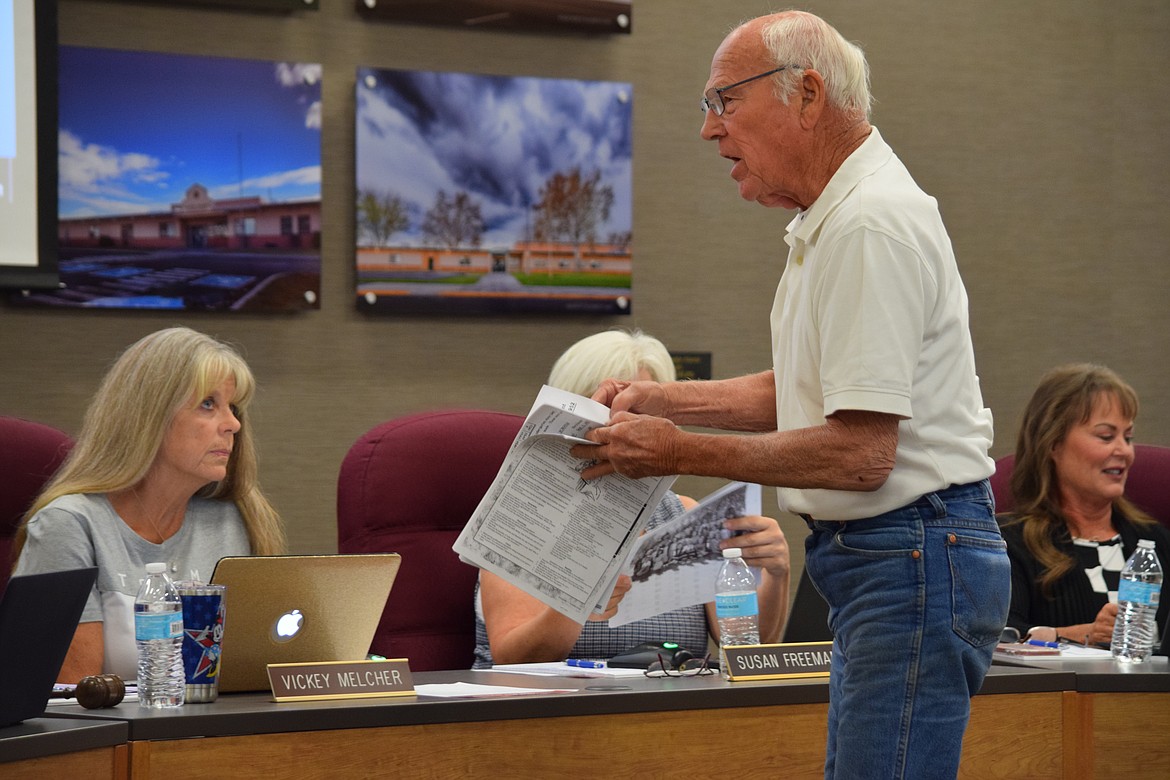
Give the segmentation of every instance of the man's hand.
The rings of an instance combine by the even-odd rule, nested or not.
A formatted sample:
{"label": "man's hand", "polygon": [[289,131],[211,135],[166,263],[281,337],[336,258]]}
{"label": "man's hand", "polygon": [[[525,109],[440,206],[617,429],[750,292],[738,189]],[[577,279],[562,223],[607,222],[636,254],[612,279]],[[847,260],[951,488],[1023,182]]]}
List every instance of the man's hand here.
{"label": "man's hand", "polygon": [[634,382],[611,379],[605,379],[591,398],[611,408],[611,415],[624,411],[661,417],[666,414],[665,392],[662,384],[651,381],[638,381]]}
{"label": "man's hand", "polygon": [[677,453],[681,445],[682,432],[670,421],[658,417],[619,412],[611,417],[610,424],[590,431],[585,437],[601,446],[577,444],[569,451],[575,458],[599,461],[581,472],[581,477],[590,480],[616,472],[632,478],[670,475],[676,473]]}

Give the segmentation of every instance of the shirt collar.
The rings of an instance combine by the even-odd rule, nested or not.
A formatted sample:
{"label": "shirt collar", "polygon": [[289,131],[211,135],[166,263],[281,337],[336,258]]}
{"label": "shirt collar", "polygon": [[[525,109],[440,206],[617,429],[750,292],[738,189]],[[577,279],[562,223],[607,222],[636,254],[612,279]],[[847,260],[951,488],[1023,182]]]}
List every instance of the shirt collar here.
{"label": "shirt collar", "polygon": [[871,127],[871,132],[861,145],[850,154],[835,173],[819,196],[808,209],[800,212],[788,225],[785,240],[792,247],[795,241],[812,244],[816,234],[825,219],[844,198],[849,195],[861,180],[871,175],[888,162],[893,155],[892,149],[885,143],[876,127]]}

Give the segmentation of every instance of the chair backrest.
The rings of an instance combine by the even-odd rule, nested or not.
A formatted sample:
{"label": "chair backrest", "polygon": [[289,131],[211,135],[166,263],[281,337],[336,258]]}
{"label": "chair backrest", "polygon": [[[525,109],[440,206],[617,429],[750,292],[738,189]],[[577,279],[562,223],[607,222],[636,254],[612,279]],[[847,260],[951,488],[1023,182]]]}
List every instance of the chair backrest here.
{"label": "chair backrest", "polygon": [[[1134,462],[1126,481],[1126,497],[1164,525],[1170,528],[1170,447],[1147,444],[1136,444]],[[997,512],[1009,512],[1015,507],[1010,485],[1010,478],[1014,463],[1014,455],[1007,455],[996,460],[996,472],[990,480],[995,498]]]}
{"label": "chair backrest", "polygon": [[348,452],[341,466],[338,484],[338,548],[341,553],[399,552],[403,562],[370,649],[373,654],[409,658],[412,671],[470,668],[474,658],[475,628],[473,597],[479,569],[461,561],[451,547],[495,477],[524,419],[517,415],[482,410],[447,410],[410,415],[380,424],[361,436]]}
{"label": "chair backrest", "polygon": [[782,642],[787,643],[832,641],[833,637],[828,625],[829,608],[823,598],[813,585],[806,568],[804,569],[799,580],[791,609],[784,629]]}
{"label": "chair backrest", "polygon": [[0,593],[5,589],[11,570],[13,538],[25,514],[48,480],[56,471],[72,447],[73,440],[62,431],[44,424],[7,416],[0,416]]}

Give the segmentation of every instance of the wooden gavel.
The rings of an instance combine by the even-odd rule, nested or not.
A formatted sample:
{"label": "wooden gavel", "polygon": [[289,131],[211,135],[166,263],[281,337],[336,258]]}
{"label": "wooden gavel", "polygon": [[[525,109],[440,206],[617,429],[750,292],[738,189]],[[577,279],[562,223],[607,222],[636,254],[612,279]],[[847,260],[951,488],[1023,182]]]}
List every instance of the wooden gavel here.
{"label": "wooden gavel", "polygon": [[54,691],[50,694],[50,698],[76,698],[78,703],[85,708],[90,709],[112,707],[122,702],[125,695],[125,684],[119,676],[112,674],[101,674],[88,676],[80,680],[73,691]]}

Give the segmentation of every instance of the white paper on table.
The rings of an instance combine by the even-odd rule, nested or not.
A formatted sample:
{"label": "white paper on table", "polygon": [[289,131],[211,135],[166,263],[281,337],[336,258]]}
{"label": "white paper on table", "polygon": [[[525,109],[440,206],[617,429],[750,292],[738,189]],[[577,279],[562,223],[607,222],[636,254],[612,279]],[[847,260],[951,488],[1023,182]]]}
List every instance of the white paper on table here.
{"label": "white paper on table", "polygon": [[529,688],[505,686],[476,684],[463,682],[444,684],[427,684],[414,686],[416,695],[421,696],[452,698],[487,698],[541,694],[574,693],[578,689],[563,689]]}
{"label": "white paper on table", "polygon": [[1112,656],[1111,650],[1097,647],[1086,647],[1069,644],[1061,644],[1061,658],[1065,659],[1072,658],[1090,658],[1094,659],[1111,658]]}
{"label": "white paper on table", "polygon": [[1048,657],[1041,660],[1046,660],[1050,658],[1053,660],[1067,660],[1092,659],[1096,660],[1112,658],[1112,653],[1110,649],[1097,647],[1087,647],[1073,644],[1061,643],[1059,656]]}
{"label": "white paper on table", "polygon": [[713,601],[715,597],[715,583],[722,561],[719,543],[730,535],[723,525],[725,519],[747,515],[761,515],[761,490],[759,485],[734,481],[712,493],[684,514],[645,533],[630,558],[627,568],[633,584],[620,603],[617,614],[608,621],[610,626],[619,626],[672,610]]}

